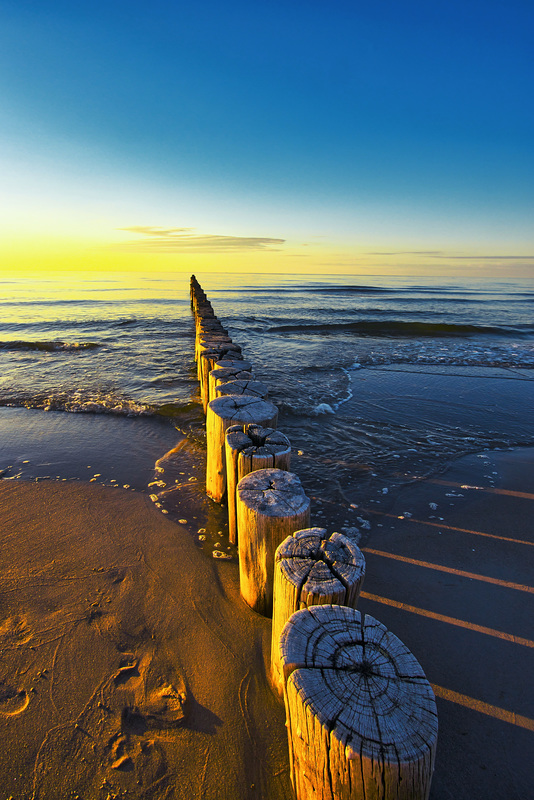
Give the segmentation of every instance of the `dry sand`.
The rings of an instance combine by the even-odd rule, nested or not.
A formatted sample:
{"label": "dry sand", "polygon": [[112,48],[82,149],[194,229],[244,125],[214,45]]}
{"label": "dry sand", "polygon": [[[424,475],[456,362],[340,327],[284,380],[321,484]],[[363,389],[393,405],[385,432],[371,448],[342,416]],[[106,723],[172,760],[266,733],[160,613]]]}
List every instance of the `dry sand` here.
{"label": "dry sand", "polygon": [[266,680],[265,658],[269,657],[270,621],[250,611],[240,599],[236,563],[205,558],[187,531],[162,515],[145,495],[83,483],[36,483],[0,482],[0,512],[2,523],[0,602],[0,718],[1,798],[55,800],[66,798],[226,798],[230,800],[291,798],[283,706],[275,699]]}

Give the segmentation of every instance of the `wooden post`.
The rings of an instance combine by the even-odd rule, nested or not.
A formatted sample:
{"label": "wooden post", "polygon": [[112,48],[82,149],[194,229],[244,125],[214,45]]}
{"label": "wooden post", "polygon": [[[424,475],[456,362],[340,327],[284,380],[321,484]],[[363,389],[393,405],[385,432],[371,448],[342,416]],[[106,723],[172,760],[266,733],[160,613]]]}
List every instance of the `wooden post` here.
{"label": "wooden post", "polygon": [[196,336],[195,349],[195,359],[197,362],[200,354],[203,350],[209,350],[220,345],[232,345],[232,340],[228,335],[220,330],[203,330]]}
{"label": "wooden post", "polygon": [[268,387],[262,382],[254,380],[245,380],[238,379],[219,384],[215,388],[215,396],[236,395],[251,395],[265,399],[268,394]]}
{"label": "wooden post", "polygon": [[299,478],[293,473],[273,468],[251,472],[240,480],[237,489],[237,515],[240,580],[240,591],[245,602],[259,613],[268,615],[272,612],[274,560],[276,548],[289,534],[308,525],[310,516],[310,500],[305,494]]}
{"label": "wooden post", "polygon": [[202,328],[198,330],[196,338],[196,360],[200,352],[204,349],[211,349],[211,346],[222,344],[232,344],[232,340],[230,336],[220,328],[214,328],[211,325],[207,330],[204,325]]}
{"label": "wooden post", "polygon": [[206,493],[213,499],[219,502],[223,499],[226,489],[225,433],[227,428],[235,424],[245,424],[254,423],[267,427],[275,427],[277,422],[278,410],[271,402],[247,395],[237,396],[230,395],[212,400],[208,403],[206,421],[207,443]]}
{"label": "wooden post", "polygon": [[249,425],[243,426],[235,425],[228,428],[226,432],[226,459],[229,541],[236,545],[238,538],[236,506],[236,490],[239,480],[247,474],[258,469],[273,468],[289,470],[291,447],[288,439],[284,434],[271,428],[264,428],[258,425]]}
{"label": "wooden post", "polygon": [[319,605],[295,612],[284,627],[280,642],[280,657],[284,679],[284,689],[292,780],[297,800],[362,800],[428,800],[437,740],[437,714],[433,691],[416,659],[401,641],[374,618],[347,607],[336,605]]}
{"label": "wooden post", "polygon": [[230,353],[219,359],[214,365],[214,369],[220,369],[229,367],[233,367],[237,366],[244,370],[251,371],[252,369],[252,363],[246,360],[242,359],[238,359],[234,358]]}
{"label": "wooden post", "polygon": [[290,467],[291,449],[289,439],[282,433],[271,428],[263,428],[257,425],[252,424],[247,426],[246,432],[251,441],[250,445],[239,452],[237,478],[238,482],[247,474],[256,470],[274,467],[278,469],[289,471]]}
{"label": "wooden post", "polygon": [[356,607],[365,573],[365,558],[356,544],[336,531],[329,536],[324,528],[315,527],[297,531],[287,538],[280,544],[275,553],[272,640],[271,647],[271,674],[273,684],[281,695],[283,691],[283,678],[280,667],[279,647],[280,635],[286,623],[295,611],[314,605],[335,604]]}
{"label": "wooden post", "polygon": [[254,373],[248,370],[244,370],[242,366],[243,362],[240,362],[240,365],[235,367],[217,368],[217,363],[214,369],[210,371],[209,378],[209,400],[215,399],[215,391],[218,384],[236,380],[254,380]]}
{"label": "wooden post", "polygon": [[213,346],[211,350],[200,350],[198,366],[199,364],[198,374],[200,385],[200,390],[205,414],[207,410],[209,385],[209,374],[217,361],[225,355],[231,355],[233,359],[239,360],[241,356],[239,347],[232,344],[228,345]]}

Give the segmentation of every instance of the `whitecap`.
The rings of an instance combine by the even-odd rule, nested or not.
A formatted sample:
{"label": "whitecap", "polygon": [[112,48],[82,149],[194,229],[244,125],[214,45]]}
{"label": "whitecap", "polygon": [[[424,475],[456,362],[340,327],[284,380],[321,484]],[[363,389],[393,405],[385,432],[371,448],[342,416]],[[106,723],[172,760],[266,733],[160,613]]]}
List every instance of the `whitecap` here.
{"label": "whitecap", "polygon": [[314,409],[314,413],[318,415],[321,414],[335,414],[335,412],[331,405],[327,403],[319,403]]}

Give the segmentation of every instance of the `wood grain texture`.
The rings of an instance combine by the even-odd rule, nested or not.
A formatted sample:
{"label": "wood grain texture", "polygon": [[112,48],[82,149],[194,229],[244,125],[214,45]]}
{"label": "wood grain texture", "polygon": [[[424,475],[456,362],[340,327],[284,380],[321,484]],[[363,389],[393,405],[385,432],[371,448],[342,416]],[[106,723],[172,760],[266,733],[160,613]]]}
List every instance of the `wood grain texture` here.
{"label": "wood grain texture", "polygon": [[434,695],[419,663],[402,642],[373,617],[341,605],[320,605],[301,610],[292,615],[283,630],[280,640],[280,659],[282,664],[292,779],[297,799],[345,800],[428,800],[437,740],[437,715]]}
{"label": "wood grain texture", "polygon": [[237,487],[237,519],[241,594],[247,604],[259,613],[269,615],[272,611],[274,564],[274,556],[277,547],[289,534],[309,524],[310,500],[305,494],[299,478],[294,473],[274,468],[253,471],[240,480]]}
{"label": "wood grain texture", "polygon": [[227,355],[231,356],[235,360],[241,360],[241,348],[233,344],[214,346],[208,350],[201,350],[199,356],[197,373],[200,385],[200,389],[204,410],[205,414],[207,410],[209,388],[209,375],[215,364],[220,359]]}
{"label": "wood grain texture", "polygon": [[239,480],[247,474],[258,469],[273,468],[289,470],[291,447],[288,439],[284,434],[272,428],[265,428],[255,423],[243,426],[230,426],[226,432],[226,462],[229,538],[231,543],[236,544],[238,539],[236,500],[236,491]]}
{"label": "wood grain texture", "polygon": [[215,396],[234,395],[241,395],[245,394],[266,399],[268,394],[268,387],[263,383],[257,380],[235,379],[224,383],[219,383],[215,388]]}
{"label": "wood grain texture", "polygon": [[315,527],[297,531],[283,541],[275,552],[274,579],[273,616],[271,652],[271,676],[273,684],[279,693],[283,694],[283,676],[281,668],[279,646],[281,632],[291,615],[298,610],[314,605],[327,604],[345,605],[355,609],[365,574],[365,558],[355,543],[336,531],[329,536],[324,528]]}
{"label": "wood grain texture", "polygon": [[271,402],[247,395],[239,396],[230,395],[223,397],[217,398],[209,402],[207,408],[206,426],[207,436],[207,456],[206,489],[208,495],[218,502],[222,500],[226,491],[226,476],[225,433],[227,428],[237,423],[244,424],[254,423],[264,426],[275,427],[277,422],[278,410]]}
{"label": "wood grain texture", "polygon": [[241,365],[237,367],[215,368],[210,371],[209,378],[209,399],[210,401],[216,397],[215,390],[217,385],[235,380],[254,380],[255,376],[252,371],[246,370],[245,371]]}
{"label": "wood grain texture", "polygon": [[252,371],[252,363],[245,359],[235,359],[229,355],[220,358],[214,365],[213,369],[220,369],[230,367],[239,366],[242,370]]}

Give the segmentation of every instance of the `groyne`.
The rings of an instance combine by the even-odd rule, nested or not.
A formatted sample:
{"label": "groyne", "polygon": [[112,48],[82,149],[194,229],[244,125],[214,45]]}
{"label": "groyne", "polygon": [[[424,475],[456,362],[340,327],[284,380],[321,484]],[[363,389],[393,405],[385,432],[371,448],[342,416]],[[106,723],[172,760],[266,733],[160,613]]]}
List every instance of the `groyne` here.
{"label": "groyne", "polygon": [[271,664],[272,687],[283,695],[286,712],[292,783],[297,800],[335,800],[370,797],[382,800],[426,800],[429,795],[437,741],[437,715],[434,695],[419,663],[399,639],[372,616],[360,614],[356,606],[365,571],[365,559],[356,545],[341,534],[311,527],[311,505],[298,476],[290,471],[290,440],[277,428],[278,412],[252,363],[244,358],[241,346],[233,342],[194,275],[191,279],[191,307],[195,317],[197,373],[206,420],[207,443],[206,492],[215,501],[228,503],[231,540],[238,545],[241,598],[255,611],[269,617],[274,612]]}

